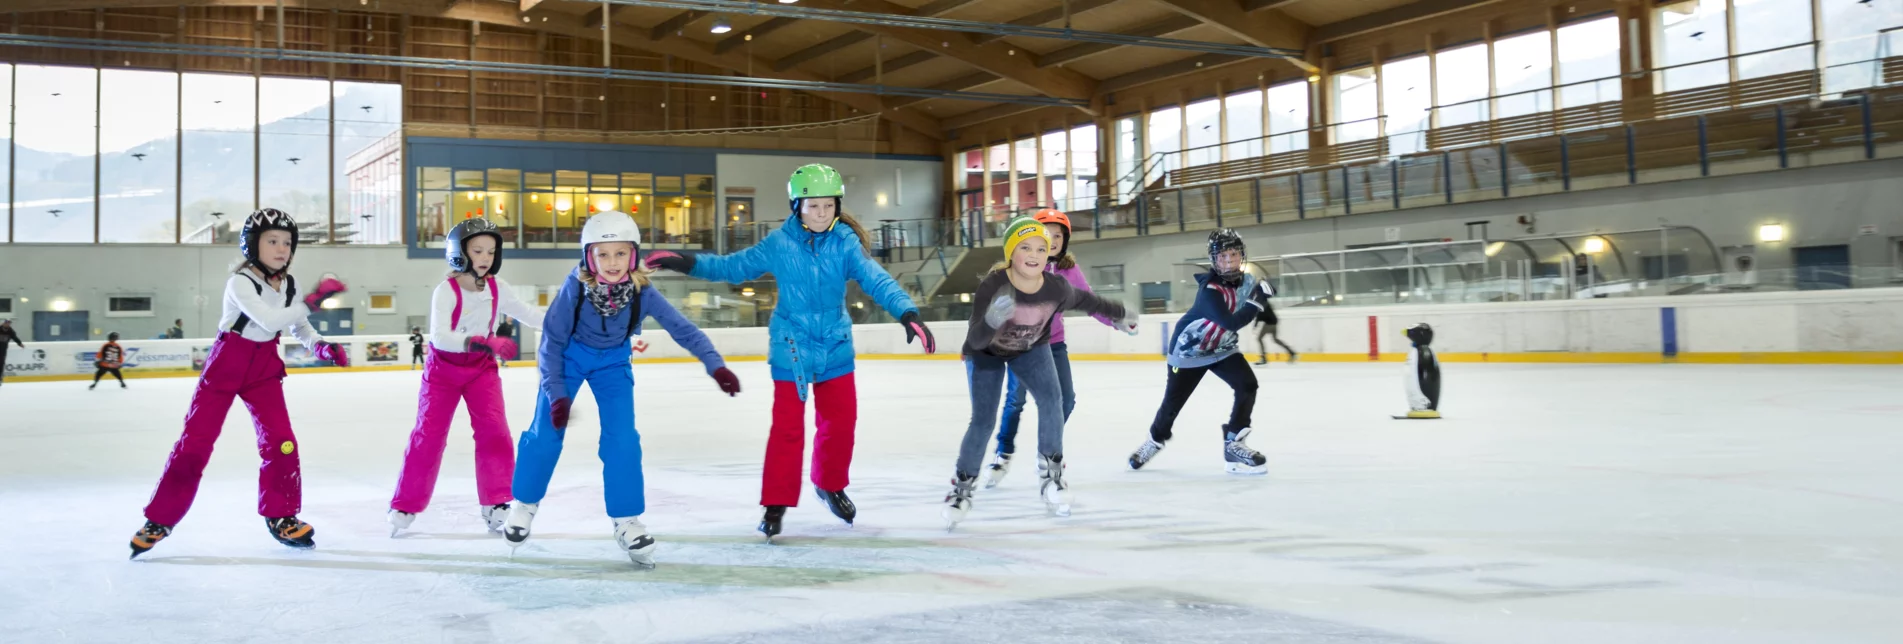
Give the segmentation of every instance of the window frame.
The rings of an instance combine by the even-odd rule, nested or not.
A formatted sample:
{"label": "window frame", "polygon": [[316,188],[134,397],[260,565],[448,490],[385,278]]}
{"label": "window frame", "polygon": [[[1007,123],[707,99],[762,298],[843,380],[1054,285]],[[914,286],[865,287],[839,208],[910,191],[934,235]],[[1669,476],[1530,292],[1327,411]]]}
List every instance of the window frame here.
{"label": "window frame", "polygon": [[[147,292],[108,293],[104,316],[108,318],[147,318],[156,316],[156,298],[155,294]],[[143,310],[116,310],[115,306],[121,299],[142,299],[146,301],[147,308]]]}

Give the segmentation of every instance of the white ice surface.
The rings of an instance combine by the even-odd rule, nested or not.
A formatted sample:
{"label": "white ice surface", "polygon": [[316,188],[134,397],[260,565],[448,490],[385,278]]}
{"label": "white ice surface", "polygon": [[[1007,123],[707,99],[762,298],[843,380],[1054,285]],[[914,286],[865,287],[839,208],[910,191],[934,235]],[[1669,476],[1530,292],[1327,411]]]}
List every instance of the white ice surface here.
{"label": "white ice surface", "polygon": [[[235,406],[192,512],[156,550],[131,563],[126,545],[183,419],[192,379],[141,380],[88,392],[83,382],[4,384],[0,398],[0,642],[94,642],[1179,641],[1194,642],[1903,642],[1903,370],[1895,367],[1446,364],[1445,421],[1391,421],[1404,407],[1399,364],[1309,364],[1264,366],[1252,444],[1269,457],[1268,477],[1225,475],[1218,429],[1229,408],[1228,388],[1209,378],[1179,420],[1176,439],[1145,471],[1129,472],[1123,458],[1143,439],[1164,383],[1161,363],[1076,362],[1079,403],[1066,438],[1077,510],[1068,520],[1044,517],[1028,460],[1000,488],[980,492],[970,519],[948,535],[937,518],[970,405],[959,362],[861,362],[860,425],[852,488],[860,524],[845,529],[807,492],[777,546],[758,539],[758,479],[771,399],[765,364],[735,364],[747,391],[731,401],[694,365],[638,365],[637,417],[646,453],[650,528],[661,542],[656,570],[637,571],[615,549],[602,505],[593,400],[584,393],[532,542],[516,554],[482,528],[475,504],[468,425],[459,411],[434,502],[407,538],[389,539],[383,517],[413,420],[418,372],[292,375],[286,388],[304,459],[304,518],[317,527],[317,550],[297,552],[272,542],[255,512],[256,455],[249,417]],[[519,432],[532,417],[534,370],[505,371],[510,421]],[[1034,415],[1028,414],[1020,448],[1036,445]]]}

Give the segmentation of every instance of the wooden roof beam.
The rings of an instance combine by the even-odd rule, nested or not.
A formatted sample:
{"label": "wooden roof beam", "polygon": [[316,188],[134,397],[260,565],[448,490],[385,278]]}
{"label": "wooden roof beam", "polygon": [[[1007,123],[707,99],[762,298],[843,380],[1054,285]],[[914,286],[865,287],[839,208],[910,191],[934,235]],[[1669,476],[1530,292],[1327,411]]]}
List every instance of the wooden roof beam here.
{"label": "wooden roof beam", "polygon": [[680,31],[690,24],[705,17],[713,15],[713,12],[694,10],[687,10],[677,14],[667,20],[652,27],[649,36],[651,40],[659,41]]}
{"label": "wooden roof beam", "polygon": [[[1010,21],[1006,24],[1021,26],[1041,26],[1062,20],[1065,14],[1062,5],[1052,8],[1036,11]],[[1075,0],[1070,3],[1070,15],[1074,16],[1087,11],[1116,3],[1121,0]],[[986,34],[976,36],[973,41],[983,44],[993,42],[1005,36]]]}
{"label": "wooden roof beam", "polygon": [[779,30],[794,23],[798,19],[785,17],[775,17],[751,28],[741,34],[730,36],[720,41],[715,47],[715,53],[725,53],[737,47],[754,38],[760,38]]}
{"label": "wooden roof beam", "polygon": [[[1123,46],[1104,43],[1079,43],[1045,54],[1039,58],[1038,65],[1044,67],[1063,64],[1092,55],[1112,50]],[[1189,29],[1202,24],[1200,20],[1190,16],[1178,14],[1120,33],[1127,36],[1156,37]]]}
{"label": "wooden roof beam", "polygon": [[1314,42],[1321,43],[1342,39],[1376,30],[1426,19],[1474,7],[1496,3],[1501,0],[1421,0],[1416,2],[1330,24],[1316,29],[1314,36]]}
{"label": "wooden roof beam", "polygon": [[[1277,10],[1247,11],[1235,0],[1154,0],[1177,12],[1196,18],[1250,44],[1263,47],[1306,52],[1309,26]],[[1319,70],[1299,57],[1290,57],[1282,59],[1310,74]]]}
{"label": "wooden roof beam", "polygon": [[[865,40],[872,35],[863,30],[847,33],[792,53],[774,63],[776,71],[792,67]],[[892,12],[910,16],[935,17],[978,0],[938,0],[915,11],[899,7],[900,11]]]}
{"label": "wooden roof beam", "polygon": [[[980,45],[967,38],[957,37],[938,31],[914,28],[868,25],[864,29],[971,65],[980,69],[1023,84],[1046,96],[1087,100],[1095,94],[1097,81],[1068,69],[1039,67],[1033,52],[1019,50],[1006,44]],[[805,5],[828,9],[847,9],[896,14],[910,13],[903,7],[883,0],[855,0],[850,7],[840,0],[805,0]],[[1093,112],[1089,107],[1079,106],[1080,111]]]}
{"label": "wooden roof beam", "polygon": [[[979,71],[930,86],[931,89],[943,91],[964,91],[999,80],[999,77],[988,72]],[[931,99],[919,97],[895,97],[888,102],[893,106],[902,106]]]}
{"label": "wooden roof beam", "polygon": [[842,75],[835,79],[837,82],[858,83],[876,79],[880,70],[886,73],[890,73],[937,58],[936,54],[929,51],[919,50],[885,61],[881,65],[871,66]]}

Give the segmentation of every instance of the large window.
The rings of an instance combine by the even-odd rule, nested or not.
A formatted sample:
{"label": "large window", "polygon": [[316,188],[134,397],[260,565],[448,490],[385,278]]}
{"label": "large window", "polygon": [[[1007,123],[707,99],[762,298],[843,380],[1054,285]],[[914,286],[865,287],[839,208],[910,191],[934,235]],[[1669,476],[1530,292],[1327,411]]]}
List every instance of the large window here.
{"label": "large window", "polygon": [[400,136],[402,90],[401,85],[347,82],[339,81],[332,85],[331,112],[335,120],[335,144],[333,176],[336,183],[333,207],[337,243],[372,244],[398,244],[403,242],[401,145]]}
{"label": "large window", "polygon": [[[1813,47],[1809,45],[1813,32],[1809,0],[1734,0],[1737,49],[1737,72],[1740,80],[1813,69],[1814,61]],[[1893,6],[1903,6],[1894,0],[1887,4]]]}
{"label": "large window", "polygon": [[1098,168],[1097,157],[1099,149],[1098,139],[1099,135],[1098,129],[1095,125],[1087,124],[1069,130],[1070,148],[1073,175],[1070,191],[1070,202],[1061,207],[1068,211],[1092,208],[1098,195]]}
{"label": "large window", "polygon": [[1559,107],[1566,108],[1620,100],[1621,94],[1619,77],[1620,29],[1616,15],[1608,17],[1565,25],[1558,30],[1557,39],[1560,90]]}
{"label": "large window", "polygon": [[1687,0],[1660,8],[1657,42],[1661,65],[1665,68],[1660,76],[1660,91],[1668,92],[1727,83],[1730,79],[1728,61],[1724,60],[1728,53],[1726,0]]}
{"label": "large window", "polygon": [[181,111],[183,127],[182,202],[183,242],[213,244],[234,243],[243,218],[256,208],[254,149],[257,89],[254,77],[246,76],[187,73],[183,76]]}
{"label": "large window", "polygon": [[1310,114],[1309,83],[1302,80],[1269,87],[1267,91],[1268,133],[1271,137],[1268,150],[1270,154],[1307,149],[1309,142],[1308,131]]}
{"label": "large window", "polygon": [[1825,92],[1836,93],[1873,86],[1882,83],[1882,67],[1873,60],[1903,55],[1903,26],[1903,3],[1895,0],[1820,0],[1824,36]]}
{"label": "large window", "polygon": [[179,74],[149,71],[103,70],[101,74],[100,129],[100,242],[169,243],[177,240],[177,146]]}
{"label": "large window", "polygon": [[1041,153],[1042,166],[1039,181],[1045,192],[1044,206],[1054,207],[1064,211],[1070,208],[1065,203],[1070,196],[1070,190],[1068,170],[1069,158],[1068,130],[1059,130],[1043,133],[1038,142]]}
{"label": "large window", "polygon": [[1231,94],[1225,97],[1225,121],[1227,129],[1225,139],[1227,159],[1243,159],[1261,156],[1265,153],[1262,138],[1264,119],[1264,91],[1252,90]]}
{"label": "large window", "polygon": [[1333,143],[1343,143],[1371,139],[1379,136],[1379,99],[1375,71],[1372,67],[1337,73],[1332,79],[1335,93]]}
{"label": "large window", "polygon": [[[0,191],[6,191],[12,176],[10,155],[3,152],[12,149],[12,131],[11,124],[6,128],[0,128],[0,145],[5,145],[5,150],[0,150]],[[0,242],[12,242],[11,233],[12,205],[10,200],[0,199]],[[0,87],[12,88],[14,68],[11,64],[0,63]],[[4,91],[0,102],[9,114],[13,114],[13,95],[11,91]],[[11,312],[9,309],[0,313]],[[11,299],[5,301],[10,305]]]}
{"label": "large window", "polygon": [[1504,118],[1553,110],[1552,91],[1552,41],[1550,32],[1542,30],[1496,40],[1494,44],[1494,67],[1498,113],[1495,118]]}
{"label": "large window", "polygon": [[15,119],[14,214],[15,242],[86,243],[94,242],[96,125],[98,73],[95,69],[22,65],[15,67]]}
{"label": "large window", "polygon": [[293,216],[300,223],[302,243],[326,243],[330,242],[329,213],[331,85],[325,80],[262,78],[258,90],[259,155],[258,162],[259,200],[261,206],[277,208]]}
{"label": "large window", "polygon": [[1191,103],[1186,107],[1187,131],[1188,138],[1185,147],[1185,167],[1216,163],[1221,160],[1221,101],[1215,98]]}
{"label": "large window", "polygon": [[1159,178],[1161,173],[1181,167],[1180,153],[1182,146],[1183,113],[1181,108],[1173,106],[1153,111],[1149,114],[1147,121],[1149,147],[1146,162],[1145,185]]}
{"label": "large window", "polygon": [[1487,48],[1484,42],[1439,51],[1435,55],[1436,82],[1438,104],[1438,127],[1444,127],[1484,121],[1490,117],[1489,84]]}
{"label": "large window", "polygon": [[1125,203],[1139,188],[1138,174],[1142,158],[1139,119],[1136,115],[1117,119],[1114,142],[1116,157],[1116,162],[1112,169],[1119,203]]}
{"label": "large window", "polygon": [[1432,98],[1428,56],[1416,56],[1382,64],[1381,74],[1383,106],[1386,112],[1386,126],[1391,154],[1406,154],[1424,150],[1426,146],[1425,133],[1428,128]]}

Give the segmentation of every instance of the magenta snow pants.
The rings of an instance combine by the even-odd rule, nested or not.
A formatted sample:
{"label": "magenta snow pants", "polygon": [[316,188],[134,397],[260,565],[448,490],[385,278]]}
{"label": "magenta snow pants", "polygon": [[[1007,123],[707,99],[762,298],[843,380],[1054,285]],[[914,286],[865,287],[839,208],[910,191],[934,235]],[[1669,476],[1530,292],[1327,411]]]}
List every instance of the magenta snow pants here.
{"label": "magenta snow pants", "polygon": [[419,399],[417,421],[411,435],[391,508],[402,512],[419,513],[428,507],[437,480],[449,427],[460,398],[467,403],[474,434],[477,487],[480,505],[489,506],[510,502],[514,466],[513,438],[507,423],[496,360],[487,354],[436,350],[428,353]]}
{"label": "magenta snow pants", "polygon": [[157,487],[143,513],[148,520],[166,526],[176,526],[189,509],[234,397],[242,398],[253,417],[262,464],[259,475],[258,514],[268,518],[296,516],[301,508],[301,478],[298,448],[287,413],[282,384],[286,373],[275,339],[265,342],[250,341],[235,333],[226,332],[220,335],[210,352],[189,406],[183,434],[174,446]]}

